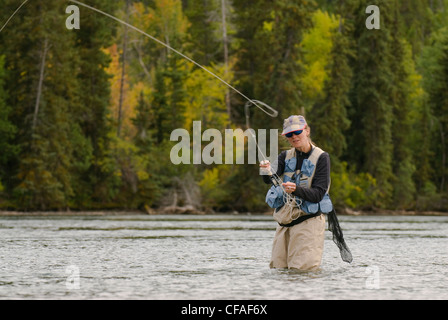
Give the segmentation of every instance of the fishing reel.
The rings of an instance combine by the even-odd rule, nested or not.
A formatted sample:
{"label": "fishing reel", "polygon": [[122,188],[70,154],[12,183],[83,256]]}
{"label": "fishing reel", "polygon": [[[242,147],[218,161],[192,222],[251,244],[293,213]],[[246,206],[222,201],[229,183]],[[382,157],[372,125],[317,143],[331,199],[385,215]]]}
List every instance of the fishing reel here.
{"label": "fishing reel", "polygon": [[[274,173],[271,171],[271,167],[267,168],[260,168],[260,175],[266,175],[270,178],[271,182],[274,186],[279,186],[281,183],[281,181],[276,173]],[[269,164],[269,161],[267,160],[263,160],[259,163],[262,165],[266,165]]]}

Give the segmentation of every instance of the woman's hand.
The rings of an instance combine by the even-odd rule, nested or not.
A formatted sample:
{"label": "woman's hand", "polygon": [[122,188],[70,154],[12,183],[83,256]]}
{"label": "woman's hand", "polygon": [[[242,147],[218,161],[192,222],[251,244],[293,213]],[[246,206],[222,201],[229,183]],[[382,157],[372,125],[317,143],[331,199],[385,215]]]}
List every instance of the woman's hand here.
{"label": "woman's hand", "polygon": [[263,169],[266,173],[270,173],[271,171],[271,166],[269,160],[264,160],[262,161],[261,161],[259,166]]}
{"label": "woman's hand", "polygon": [[282,183],[282,185],[286,192],[290,194],[296,190],[296,184],[292,182],[285,182],[287,183]]}

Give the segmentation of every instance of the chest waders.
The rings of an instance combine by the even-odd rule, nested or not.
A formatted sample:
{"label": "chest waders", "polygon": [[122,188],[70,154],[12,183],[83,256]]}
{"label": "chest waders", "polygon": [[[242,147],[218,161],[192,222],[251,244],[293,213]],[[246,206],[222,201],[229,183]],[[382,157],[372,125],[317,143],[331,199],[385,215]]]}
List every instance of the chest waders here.
{"label": "chest waders", "polygon": [[[333,240],[339,247],[343,260],[347,262],[351,262],[352,258],[343,238],[329,195],[329,186],[322,200],[318,203],[314,203],[295,197],[294,205],[297,204],[295,210],[299,209],[301,213],[298,217],[287,223],[279,223],[275,234],[270,265],[271,268],[292,268],[302,270],[311,270],[320,267],[323,251],[325,224],[325,216],[328,215],[329,229],[333,234]],[[308,159],[304,159],[300,170],[295,170],[297,165],[297,161],[294,148],[288,150],[285,159],[285,167],[284,172],[281,178],[283,182],[293,182],[297,185],[303,188],[311,188],[312,183],[318,159],[324,151],[314,145],[312,151]],[[279,196],[273,202],[271,198],[270,205],[275,208],[276,212],[283,209],[287,206],[292,206],[292,201],[289,203],[284,201],[284,197]],[[278,195],[280,190],[276,189]],[[273,188],[279,188],[277,185]]]}

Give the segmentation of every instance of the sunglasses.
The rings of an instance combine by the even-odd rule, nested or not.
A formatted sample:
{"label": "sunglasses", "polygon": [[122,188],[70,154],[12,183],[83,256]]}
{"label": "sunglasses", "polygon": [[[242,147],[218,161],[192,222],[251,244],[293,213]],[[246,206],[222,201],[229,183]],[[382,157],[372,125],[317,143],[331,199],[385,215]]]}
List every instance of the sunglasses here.
{"label": "sunglasses", "polygon": [[302,130],[297,130],[299,131],[294,131],[286,134],[284,135],[288,138],[290,138],[294,135],[292,134],[296,135],[299,135],[304,131]]}

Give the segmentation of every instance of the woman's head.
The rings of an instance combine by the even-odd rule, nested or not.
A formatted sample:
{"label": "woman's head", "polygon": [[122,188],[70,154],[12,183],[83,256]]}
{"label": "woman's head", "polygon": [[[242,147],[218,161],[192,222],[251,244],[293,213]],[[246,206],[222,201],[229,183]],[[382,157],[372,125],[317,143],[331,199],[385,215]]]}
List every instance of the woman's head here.
{"label": "woman's head", "polygon": [[304,117],[300,115],[293,115],[288,118],[284,120],[283,127],[282,135],[286,137],[292,146],[300,151],[304,152],[308,152],[311,148],[310,129]]}

